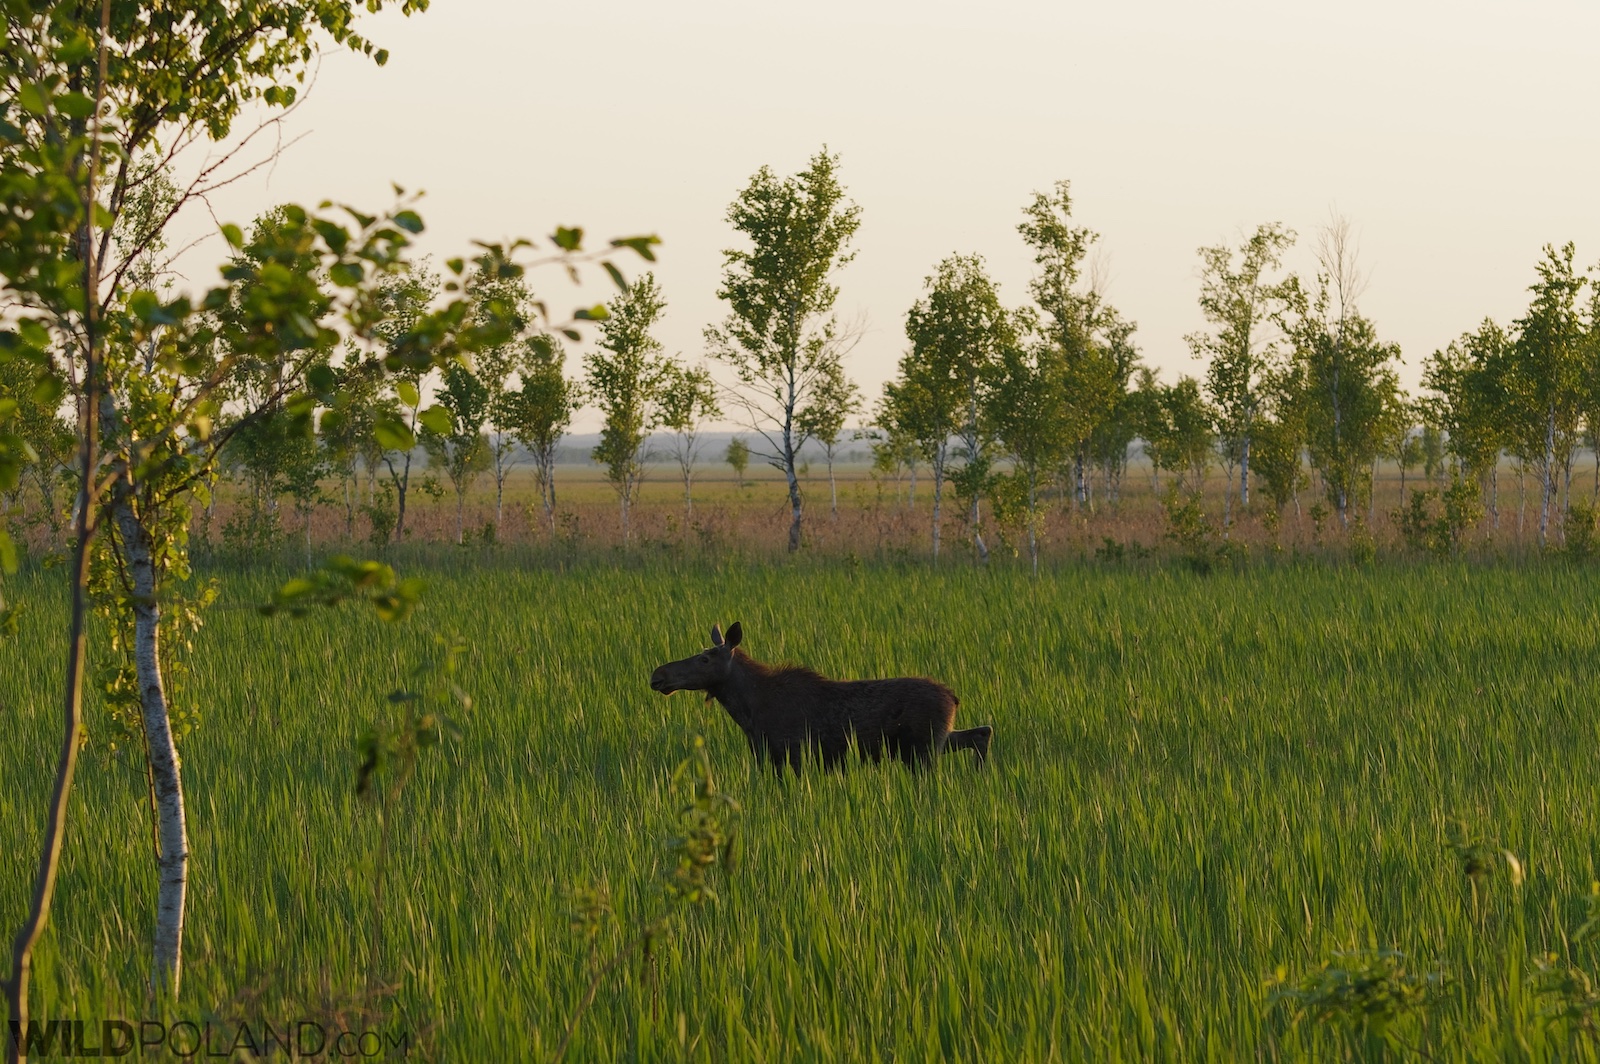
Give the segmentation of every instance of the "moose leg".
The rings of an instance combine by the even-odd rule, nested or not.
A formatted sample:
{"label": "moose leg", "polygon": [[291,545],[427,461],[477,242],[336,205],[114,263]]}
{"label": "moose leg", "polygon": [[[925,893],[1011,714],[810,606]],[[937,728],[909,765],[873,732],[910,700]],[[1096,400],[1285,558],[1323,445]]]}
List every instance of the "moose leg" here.
{"label": "moose leg", "polygon": [[869,760],[875,764],[881,763],[885,744],[883,735],[879,732],[871,732],[867,733],[855,732],[855,743],[859,757],[863,760]]}
{"label": "moose leg", "polygon": [[791,766],[798,777],[800,772],[801,748],[799,744],[780,744],[774,743],[769,746],[768,751],[773,768],[777,775],[782,776],[786,765]]}
{"label": "moose leg", "polygon": [[989,724],[968,729],[950,732],[946,748],[949,752],[964,749],[971,749],[976,752],[977,760],[981,763],[987,759],[993,729]]}
{"label": "moose leg", "polygon": [[905,765],[915,770],[923,770],[931,767],[934,749],[932,736],[902,736],[898,741],[896,753]]}

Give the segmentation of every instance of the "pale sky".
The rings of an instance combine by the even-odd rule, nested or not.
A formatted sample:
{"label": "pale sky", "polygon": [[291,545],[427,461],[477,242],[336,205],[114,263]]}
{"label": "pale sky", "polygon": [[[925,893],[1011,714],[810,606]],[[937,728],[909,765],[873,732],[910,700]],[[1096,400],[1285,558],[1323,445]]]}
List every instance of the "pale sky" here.
{"label": "pale sky", "polygon": [[[957,251],[983,254],[1008,303],[1024,303],[1031,261],[1014,228],[1031,192],[1070,179],[1077,221],[1100,232],[1111,300],[1139,326],[1135,341],[1165,377],[1202,371],[1181,338],[1198,327],[1196,249],[1276,219],[1302,234],[1290,265],[1309,274],[1311,237],[1335,207],[1355,224],[1371,282],[1361,307],[1404,352],[1403,379],[1414,383],[1423,357],[1489,315],[1505,322],[1520,312],[1543,243],[1575,241],[1584,267],[1600,260],[1600,142],[1595,115],[1600,9],[1597,0],[1257,2],[1208,0],[1089,3],[815,0],[811,3],[609,0],[570,3],[437,0],[425,15],[365,17],[361,30],[393,53],[387,67],[330,51],[312,92],[287,123],[286,135],[307,134],[273,166],[216,197],[217,216],[243,224],[274,202],[337,199],[375,210],[391,202],[390,182],[425,191],[423,249],[441,259],[465,252],[470,238],[543,237],[557,224],[582,224],[593,238],[654,232],[664,239],[656,271],[669,304],[659,335],[669,350],[697,360],[703,326],[719,320],[720,251],[736,239],[723,218],[729,201],[762,163],[793,173],[824,143],[842,155],[842,179],[863,213],[856,260],[839,275],[841,317],[864,316],[869,327],[848,368],[873,400],[904,349],[903,318],[938,259]],[[555,308],[607,296],[598,270],[580,291],[554,270],[534,279]],[[208,283],[223,246],[215,239],[182,260],[191,283]]]}

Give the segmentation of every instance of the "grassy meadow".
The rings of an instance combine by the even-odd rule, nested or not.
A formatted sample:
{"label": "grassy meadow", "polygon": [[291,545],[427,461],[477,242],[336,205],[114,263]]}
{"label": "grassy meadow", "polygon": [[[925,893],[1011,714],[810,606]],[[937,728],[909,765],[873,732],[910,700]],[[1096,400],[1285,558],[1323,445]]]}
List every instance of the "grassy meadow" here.
{"label": "grassy meadow", "polygon": [[[224,595],[196,639],[185,697],[202,719],[182,744],[192,855],[183,994],[174,1015],[226,1024],[339,1013],[340,1002],[375,980],[392,986],[381,1026],[414,1031],[413,1060],[549,1060],[589,981],[584,942],[570,924],[572,887],[604,881],[625,924],[651,914],[677,806],[671,773],[703,734],[720,784],[741,803],[738,862],[658,950],[653,968],[625,967],[603,984],[567,1055],[576,1061],[930,1061],[1425,1059],[1594,1059],[1579,983],[1556,995],[1535,960],[1600,971],[1600,948],[1575,936],[1600,869],[1599,570],[1558,563],[1524,567],[1285,564],[1201,576],[1170,565],[1065,565],[1034,582],[1018,567],[678,562],[520,564],[507,553],[431,565],[423,610],[396,627],[357,610],[266,620],[247,610],[289,572],[219,571]],[[650,669],[705,644],[709,624],[736,620],[754,657],[804,662],[834,676],[929,674],[948,682],[963,699],[958,725],[995,724],[994,756],[983,769],[956,755],[921,777],[894,765],[779,779],[753,768],[742,735],[717,705],[648,690]],[[155,882],[141,762],[104,756],[102,710],[93,706],[53,919],[38,955],[34,1017],[142,1017]],[[1,649],[0,927],[22,919],[55,751],[65,606],[60,573],[32,571],[8,583],[9,598],[28,604],[18,639]],[[385,960],[369,955],[377,818],[354,792],[357,738],[435,631],[467,639],[459,682],[475,699],[455,738],[426,753],[396,812],[387,884]],[[1389,980],[1364,999],[1329,975],[1317,1003],[1401,998],[1388,1031],[1295,1017],[1273,983],[1320,969],[1382,964]]]}

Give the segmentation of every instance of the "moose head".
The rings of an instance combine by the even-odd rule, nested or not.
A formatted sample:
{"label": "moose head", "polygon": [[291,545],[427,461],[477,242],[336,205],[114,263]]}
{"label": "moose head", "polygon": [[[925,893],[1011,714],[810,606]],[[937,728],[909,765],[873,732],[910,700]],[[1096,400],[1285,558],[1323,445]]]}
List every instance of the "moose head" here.
{"label": "moose head", "polygon": [[725,639],[718,625],[712,625],[710,647],[686,658],[661,665],[652,674],[650,684],[652,689],[665,695],[681,690],[709,690],[722,684],[731,673],[734,650],[742,640],[742,628],[738,621],[730,626]]}

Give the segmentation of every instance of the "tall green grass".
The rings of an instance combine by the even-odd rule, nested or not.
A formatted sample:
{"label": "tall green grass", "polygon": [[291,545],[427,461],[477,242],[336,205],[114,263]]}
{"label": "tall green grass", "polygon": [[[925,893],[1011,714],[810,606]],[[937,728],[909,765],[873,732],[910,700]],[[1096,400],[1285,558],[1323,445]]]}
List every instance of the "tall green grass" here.
{"label": "tall green grass", "polygon": [[[1567,1059],[1586,1045],[1539,1015],[1529,958],[1551,951],[1594,970],[1596,950],[1563,943],[1598,872],[1600,572],[1561,567],[1514,569],[1290,567],[1213,575],[1068,567],[1037,582],[1007,570],[648,565],[556,571],[444,565],[431,576],[423,612],[396,628],[354,611],[289,621],[219,607],[198,639],[190,688],[204,721],[183,746],[193,856],[182,1014],[228,1021],[283,1017],[367,980],[376,820],[353,793],[356,737],[436,629],[471,641],[460,679],[476,700],[458,739],[424,761],[400,804],[388,884],[389,1022],[421,1033],[418,1054],[448,1060],[547,1059],[588,982],[582,943],[569,926],[567,888],[589,879],[609,883],[625,918],[644,917],[676,804],[669,777],[700,733],[724,784],[743,804],[740,861],[712,904],[661,945],[656,966],[605,984],[569,1059],[832,1061],[1326,1058],[1337,1050],[1330,1027],[1290,1028],[1267,983],[1350,949],[1391,946],[1449,981],[1419,1036],[1437,1059]],[[995,724],[994,756],[984,770],[956,755],[921,777],[894,765],[780,779],[752,768],[743,737],[717,705],[648,690],[649,670],[704,644],[710,623],[743,620],[748,652],[845,676],[932,674],[961,695],[960,725]],[[142,1017],[154,881],[143,776],[136,764],[101,757],[82,763],[54,916],[37,964],[35,1016]],[[43,573],[9,585],[29,607],[19,641],[1,649],[0,927],[14,929],[23,913],[55,749],[64,609],[58,578]],[[1526,861],[1525,883],[1494,874],[1472,889],[1447,843],[1453,819]],[[274,574],[224,573],[225,605],[263,600]]]}

